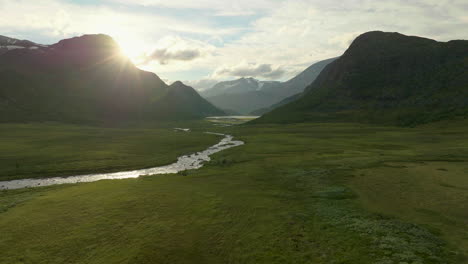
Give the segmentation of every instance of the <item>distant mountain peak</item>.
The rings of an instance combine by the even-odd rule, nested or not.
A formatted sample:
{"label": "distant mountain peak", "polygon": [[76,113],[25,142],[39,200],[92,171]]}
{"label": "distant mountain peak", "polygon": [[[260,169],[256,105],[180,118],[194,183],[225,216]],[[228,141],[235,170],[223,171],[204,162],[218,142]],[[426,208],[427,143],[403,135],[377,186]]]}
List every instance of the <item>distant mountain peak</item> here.
{"label": "distant mountain peak", "polygon": [[199,96],[198,92],[193,88],[184,84],[184,83],[180,81],[176,81],[169,86],[170,88],[170,92],[176,92],[181,93],[190,94],[193,96]]}
{"label": "distant mountain peak", "polygon": [[39,44],[26,40],[21,40],[0,35],[0,55],[8,52],[14,50],[22,50],[26,49],[29,50],[37,50],[42,49],[47,47],[48,46]]}
{"label": "distant mountain peak", "polygon": [[[235,94],[247,92],[258,91],[262,90],[269,85],[274,85],[279,84],[279,82],[271,81],[261,81],[256,79],[252,77],[241,77],[241,78],[233,80],[220,82],[215,85],[211,88],[203,91],[202,94],[206,97],[214,96],[222,94]],[[264,85],[269,84],[266,86]]]}
{"label": "distant mountain peak", "polygon": [[183,83],[184,82],[178,81],[176,81],[169,86],[174,87],[189,87]]}
{"label": "distant mountain peak", "polygon": [[210,89],[202,91],[201,94],[211,102],[222,109],[230,109],[243,114],[248,114],[254,111],[261,109],[259,112],[267,111],[270,107],[291,96],[296,95],[304,91],[305,87],[312,83],[324,67],[336,59],[334,58],[315,63],[309,67],[300,74],[286,82],[270,81],[261,81],[251,77],[244,77],[234,80],[221,82],[216,84]]}

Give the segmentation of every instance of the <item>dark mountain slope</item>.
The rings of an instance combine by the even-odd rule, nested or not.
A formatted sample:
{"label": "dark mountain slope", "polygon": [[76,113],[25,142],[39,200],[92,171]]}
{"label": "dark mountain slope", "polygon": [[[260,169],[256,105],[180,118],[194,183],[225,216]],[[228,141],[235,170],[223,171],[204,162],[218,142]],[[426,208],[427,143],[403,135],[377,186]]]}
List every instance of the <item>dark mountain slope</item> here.
{"label": "dark mountain slope", "polygon": [[398,33],[370,32],[358,37],[352,44],[343,56],[326,67],[315,81],[306,90],[303,97],[269,113],[254,122],[338,121],[357,121],[408,125],[428,122],[468,114],[468,41],[452,41],[444,43],[424,38],[406,36]]}
{"label": "dark mountain slope", "polygon": [[289,103],[297,100],[303,96],[303,94],[302,92],[289,97],[288,97],[284,99],[279,102],[264,108],[258,109],[254,111],[253,110],[250,114],[254,116],[260,116],[273,110]]}
{"label": "dark mountain slope", "polygon": [[[94,123],[109,122],[145,121],[152,120],[162,116],[166,119],[177,118],[175,113],[166,111],[163,115],[155,111],[156,107],[171,89],[155,74],[143,71],[134,66],[127,58],[123,56],[118,45],[109,37],[105,35],[86,35],[81,37],[63,40],[56,44],[38,49],[12,49],[0,56],[0,122],[47,121],[78,122]],[[181,115],[178,110],[177,116]]]}
{"label": "dark mountain slope", "polygon": [[165,119],[165,113],[171,113],[172,117],[179,119],[204,118],[202,117],[225,115],[225,113],[214,106],[198,94],[194,88],[185,85],[181,82],[177,81],[170,86],[167,94],[163,98],[160,103],[154,105],[155,113],[159,113],[161,119]]}

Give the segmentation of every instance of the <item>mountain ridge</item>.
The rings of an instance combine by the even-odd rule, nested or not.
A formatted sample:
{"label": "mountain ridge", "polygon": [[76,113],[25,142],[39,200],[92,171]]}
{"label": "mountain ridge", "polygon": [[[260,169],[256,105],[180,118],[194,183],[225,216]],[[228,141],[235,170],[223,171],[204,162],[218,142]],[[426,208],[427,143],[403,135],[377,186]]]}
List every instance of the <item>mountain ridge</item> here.
{"label": "mountain ridge", "polygon": [[[172,115],[176,119],[195,118],[202,118],[209,114],[196,112],[200,104],[210,104],[203,100],[192,100],[193,105],[185,105],[183,114],[176,109],[178,103],[171,107],[165,106],[166,113],[162,114],[157,112],[159,104],[163,105],[166,96],[170,96],[170,101],[175,101],[169,87],[156,74],[138,69],[130,60],[123,55],[118,45],[110,36],[100,35],[88,35],[62,40],[55,44],[38,49],[14,49],[0,55],[0,90],[0,122],[33,121],[59,121],[64,122],[107,123],[136,122],[140,121],[144,122],[156,119],[171,119]],[[214,109],[213,114],[219,115],[219,111]],[[193,92],[186,90],[193,96]]]}
{"label": "mountain ridge", "polygon": [[18,49],[39,49],[47,47],[47,45],[43,45],[39,44],[26,40],[22,40],[8,37],[0,35],[0,55],[1,55],[11,50]]}
{"label": "mountain ridge", "polygon": [[342,57],[327,66],[312,84],[306,88],[304,95],[298,100],[281,107],[267,114],[252,123],[272,122],[339,121],[351,121],[408,125],[430,122],[468,113],[468,41],[462,40],[443,42],[395,33],[373,31],[359,35]]}

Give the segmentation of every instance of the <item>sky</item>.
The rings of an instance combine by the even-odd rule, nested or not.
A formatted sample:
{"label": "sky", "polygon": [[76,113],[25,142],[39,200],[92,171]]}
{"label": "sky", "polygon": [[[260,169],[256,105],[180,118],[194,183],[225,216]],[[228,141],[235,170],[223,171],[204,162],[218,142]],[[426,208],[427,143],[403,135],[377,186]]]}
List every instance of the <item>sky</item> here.
{"label": "sky", "polygon": [[100,1],[84,0],[0,0],[0,35],[29,40],[42,44],[53,44],[62,39],[87,34],[103,33],[111,36],[118,42],[124,52],[139,68],[154,72],[168,83],[180,80],[198,89],[207,89],[219,81],[236,79],[242,77],[252,77],[262,80],[286,80],[293,77],[315,62],[341,55],[356,36],[365,32],[379,30],[420,36],[443,41],[455,39],[468,39],[468,0],[278,0],[104,0]]}

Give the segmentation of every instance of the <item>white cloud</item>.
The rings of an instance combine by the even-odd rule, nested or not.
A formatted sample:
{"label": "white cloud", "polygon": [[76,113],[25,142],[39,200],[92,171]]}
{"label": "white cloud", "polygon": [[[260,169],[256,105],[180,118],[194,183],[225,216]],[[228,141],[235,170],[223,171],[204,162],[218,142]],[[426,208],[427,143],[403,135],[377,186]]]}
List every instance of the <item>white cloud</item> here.
{"label": "white cloud", "polygon": [[219,82],[219,80],[217,79],[201,79],[199,80],[192,80],[184,81],[185,84],[194,88],[199,91],[202,91],[211,88]]}
{"label": "white cloud", "polygon": [[241,29],[234,27],[215,27],[202,20],[185,20],[161,14],[153,14],[125,11],[125,9],[114,8],[101,4],[96,4],[95,6],[79,5],[57,0],[30,1],[26,0],[0,0],[0,31],[5,32],[34,31],[54,37],[69,37],[80,34],[105,33],[121,39],[136,38],[145,40],[154,38],[145,36],[156,36],[156,40],[163,36],[176,32],[181,33],[208,35],[212,37],[227,35],[236,33]]}
{"label": "white cloud", "polygon": [[182,38],[177,36],[167,36],[159,41],[156,45],[156,48],[140,57],[140,61],[135,62],[138,64],[144,65],[149,63],[152,61],[156,61],[160,63],[158,64],[164,65],[168,64],[172,61],[191,61],[201,57],[208,56],[215,51],[215,47],[206,43],[200,41]]}
{"label": "white cloud", "polygon": [[[334,1],[312,0],[244,0],[230,1],[208,0],[106,0],[94,5],[78,5],[62,0],[43,0],[39,1],[21,0],[0,0],[0,32],[9,36],[27,38],[26,31],[56,40],[86,33],[106,33],[115,38],[130,56],[137,57],[146,51],[147,57],[153,60],[142,67],[168,79],[222,79],[248,75],[266,79],[278,78],[283,80],[291,77],[316,61],[341,55],[356,35],[372,30],[395,31],[410,35],[417,35],[444,41],[452,39],[467,39],[468,21],[467,17],[468,3],[464,0],[348,0]],[[238,22],[239,18],[228,18],[223,16],[253,15],[248,19],[256,19],[247,26]],[[155,8],[161,12],[141,12],[142,6],[148,6],[143,10]],[[180,72],[191,72],[190,77],[180,77]],[[193,10],[209,15],[193,16]],[[169,40],[166,36],[178,36],[178,40]],[[192,16],[183,17],[184,9]]]}
{"label": "white cloud", "polygon": [[328,43],[332,45],[336,45],[342,48],[343,49],[345,49],[350,46],[350,45],[354,39],[362,33],[363,32],[349,32],[351,33],[346,33],[332,37],[328,40]]}
{"label": "white cloud", "polygon": [[220,62],[230,65],[235,64],[239,59],[252,60],[262,64],[281,65],[286,73],[283,78],[294,77],[290,73],[303,71],[305,67],[297,65],[310,65],[316,61],[341,55],[357,35],[371,30],[396,31],[410,35],[418,35],[443,41],[468,37],[464,28],[468,28],[468,23],[463,23],[463,17],[467,16],[460,1],[447,0],[443,1],[428,0],[424,1],[416,0],[411,2],[400,0],[393,1],[347,0],[332,3],[320,0],[295,0],[285,2],[279,5],[269,14],[255,21],[251,26],[251,30],[239,39],[226,44],[223,48],[219,50],[220,56],[215,58]]}
{"label": "white cloud", "polygon": [[281,67],[274,67],[270,64],[262,64],[242,62],[242,63],[232,66],[223,66],[215,70],[213,74],[213,78],[232,77],[250,77],[272,79],[277,79],[281,77],[285,72]]}
{"label": "white cloud", "polygon": [[279,3],[285,0],[234,0],[230,1],[208,0],[199,0],[195,1],[191,0],[173,0],[169,1],[165,0],[107,0],[108,2],[112,2],[133,5],[150,6],[168,8],[186,9],[207,10],[213,10],[212,16],[247,16],[256,14],[258,12],[272,9]]}

